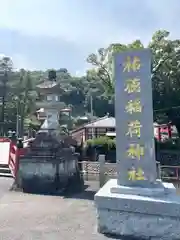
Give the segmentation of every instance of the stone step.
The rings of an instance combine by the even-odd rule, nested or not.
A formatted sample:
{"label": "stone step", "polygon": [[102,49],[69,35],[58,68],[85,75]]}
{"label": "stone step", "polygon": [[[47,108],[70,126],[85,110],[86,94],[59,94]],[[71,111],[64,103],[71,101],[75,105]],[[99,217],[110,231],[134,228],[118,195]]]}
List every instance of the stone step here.
{"label": "stone step", "polygon": [[13,178],[12,174],[10,173],[1,173],[0,171],[0,177],[4,177]]}
{"label": "stone step", "polygon": [[0,168],[9,168],[8,164],[1,164],[0,162]]}
{"label": "stone step", "polygon": [[10,173],[10,171],[9,167],[5,168],[6,167],[1,167],[0,165],[0,172],[4,173],[2,172],[6,173]]}
{"label": "stone step", "polygon": [[12,175],[8,165],[2,164],[0,164],[0,177],[12,177]]}

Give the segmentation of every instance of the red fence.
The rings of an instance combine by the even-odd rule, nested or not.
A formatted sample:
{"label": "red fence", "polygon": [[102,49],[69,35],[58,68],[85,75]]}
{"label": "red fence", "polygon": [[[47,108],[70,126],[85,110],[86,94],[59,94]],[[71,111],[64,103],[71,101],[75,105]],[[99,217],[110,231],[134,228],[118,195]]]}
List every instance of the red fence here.
{"label": "red fence", "polygon": [[[160,161],[162,157],[164,162],[168,162],[164,164],[166,165],[161,165],[159,168],[160,173],[159,174],[162,180],[167,181],[180,181],[180,164],[177,163],[180,162],[180,151],[162,151],[158,152],[158,157]],[[18,166],[18,160],[20,155],[24,155],[26,151],[26,143],[33,140],[34,139],[29,139],[23,142],[25,146],[25,148],[21,149],[17,149],[16,144],[12,142],[11,141],[10,139],[6,138],[5,140],[5,137],[3,141],[10,142],[9,160],[7,164],[8,164],[12,174],[14,178],[15,177],[17,172]],[[87,160],[83,162],[84,169],[84,172],[86,168],[87,173],[93,174],[94,176],[94,173],[98,174],[99,168],[99,163],[97,162],[87,161]],[[116,175],[116,164],[114,163],[106,163],[108,176],[110,172]],[[174,163],[174,166],[170,165],[172,164]]]}
{"label": "red fence", "polygon": [[[8,161],[9,168],[13,177],[15,178],[18,170],[19,164],[19,157],[25,154],[27,145],[24,148],[20,149],[17,148],[16,143],[14,143],[11,141],[10,140],[10,144],[9,159],[9,163]],[[26,144],[27,143],[33,139],[28,139],[23,142],[25,146]]]}
{"label": "red fence", "polygon": [[160,167],[160,174],[162,179],[165,180],[176,181],[180,181],[180,166],[172,166],[164,165]]}
{"label": "red fence", "polygon": [[8,162],[9,168],[13,177],[16,177],[17,170],[18,168],[17,163],[18,159],[17,155],[18,151],[16,144],[15,144],[11,142],[11,144],[9,156],[9,164]]}
{"label": "red fence", "polygon": [[11,140],[8,138],[0,137],[0,164],[3,165],[8,165],[9,154],[10,150]]}

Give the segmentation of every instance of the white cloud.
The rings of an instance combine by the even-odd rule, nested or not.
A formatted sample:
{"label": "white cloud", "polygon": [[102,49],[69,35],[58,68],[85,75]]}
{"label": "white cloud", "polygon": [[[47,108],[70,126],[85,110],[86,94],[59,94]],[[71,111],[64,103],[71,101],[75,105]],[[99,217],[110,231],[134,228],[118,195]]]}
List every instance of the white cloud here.
{"label": "white cloud", "polygon": [[16,53],[11,56],[13,63],[14,67],[13,65],[14,69],[20,69],[22,68],[28,70],[35,70],[36,68],[32,66],[31,62],[27,59],[27,57],[21,54],[18,54]]}
{"label": "white cloud", "polygon": [[[1,11],[0,20],[0,30],[2,28],[21,33],[22,37],[21,36],[15,41],[13,36],[8,38],[1,36],[0,42],[0,46],[3,51],[7,45],[6,53],[13,52],[13,61],[18,68],[21,67],[32,69],[36,67],[31,65],[46,66],[56,66],[57,62],[64,64],[79,75],[85,71],[76,71],[76,69],[86,69],[85,59],[88,54],[95,51],[97,48],[105,46],[113,42],[123,42],[127,43],[139,38],[144,44],[148,43],[153,33],[160,28],[170,30],[172,37],[180,37],[180,30],[178,24],[180,19],[179,15],[180,9],[180,4],[179,0],[131,0],[127,1],[123,0],[115,0],[111,1],[107,0],[53,0],[49,1],[41,0],[0,0]],[[56,46],[52,47],[54,43],[55,38]],[[31,43],[26,39],[32,39]],[[40,43],[38,38],[43,40]],[[44,57],[46,54],[49,58]]]}
{"label": "white cloud", "polygon": [[[152,34],[152,32],[159,28],[171,28],[173,32],[175,28],[174,24],[176,19],[177,21],[179,1],[175,0],[145,0],[147,1],[137,0],[135,3],[134,0],[128,1],[119,1],[115,0],[111,2],[108,0],[91,1],[75,0],[51,0],[51,2],[42,0],[34,1],[36,0],[8,0],[4,1],[0,1],[2,11],[0,17],[0,26],[20,31],[26,34],[35,35],[42,35],[62,38],[65,40],[73,41],[80,44],[89,45],[89,44],[94,45],[107,44],[112,41],[131,41],[138,36],[146,42],[148,41]],[[134,23],[138,23],[137,27]]]}
{"label": "white cloud", "polygon": [[[97,43],[111,41],[112,37],[114,39],[118,39],[120,34],[117,31],[117,27],[113,25],[111,20],[109,16],[106,16],[106,12],[103,12],[103,9],[96,10],[96,4],[89,9],[88,8],[88,1],[83,3],[81,0],[76,1],[74,0],[69,1],[51,0],[51,4],[47,1],[38,0],[38,1],[33,0],[29,1],[19,0],[5,0],[8,2],[0,1],[3,12],[0,16],[0,26],[8,28],[17,30],[26,34],[35,35],[42,35],[54,37],[59,37],[68,40],[82,43],[83,41],[86,46],[86,42]],[[121,39],[127,38],[126,39],[130,36],[125,37],[128,30],[124,29],[122,25],[118,31],[122,32]]]}
{"label": "white cloud", "polygon": [[77,77],[84,76],[86,74],[87,70],[86,68],[82,70],[79,70],[75,71],[75,76]]}

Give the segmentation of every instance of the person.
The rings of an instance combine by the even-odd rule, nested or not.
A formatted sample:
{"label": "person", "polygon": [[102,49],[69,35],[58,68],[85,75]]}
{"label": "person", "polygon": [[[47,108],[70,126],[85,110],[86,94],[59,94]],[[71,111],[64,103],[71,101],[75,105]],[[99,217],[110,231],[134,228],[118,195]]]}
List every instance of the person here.
{"label": "person", "polygon": [[19,138],[17,142],[17,148],[19,149],[23,148],[23,145],[22,138]]}

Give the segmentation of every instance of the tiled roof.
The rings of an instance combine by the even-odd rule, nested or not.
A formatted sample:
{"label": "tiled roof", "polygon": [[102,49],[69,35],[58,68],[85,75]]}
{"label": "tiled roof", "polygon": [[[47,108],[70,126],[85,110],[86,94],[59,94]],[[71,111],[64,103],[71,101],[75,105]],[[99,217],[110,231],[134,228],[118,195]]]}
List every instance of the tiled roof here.
{"label": "tiled roof", "polygon": [[48,81],[45,81],[42,83],[36,86],[39,88],[45,88],[43,89],[47,88],[45,89],[50,88],[55,88],[53,87],[60,85],[56,82],[55,82],[47,80]]}
{"label": "tiled roof", "polygon": [[96,128],[98,127],[111,128],[115,128],[116,124],[115,119],[114,117],[110,117],[106,116],[106,117],[101,118],[95,121],[84,126],[85,128],[89,128],[96,127]]}

